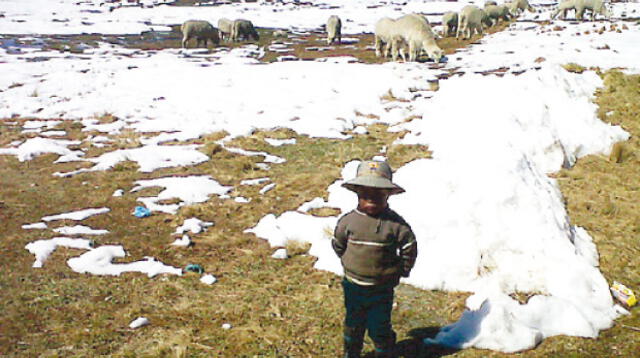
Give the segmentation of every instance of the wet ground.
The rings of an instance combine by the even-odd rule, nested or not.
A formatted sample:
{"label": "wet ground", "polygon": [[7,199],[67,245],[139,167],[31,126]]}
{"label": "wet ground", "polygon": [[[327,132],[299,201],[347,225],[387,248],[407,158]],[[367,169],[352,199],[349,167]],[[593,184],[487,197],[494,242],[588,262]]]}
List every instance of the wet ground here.
{"label": "wet ground", "polygon": [[[295,60],[313,60],[320,57],[345,56],[354,56],[359,62],[378,63],[386,61],[375,57],[373,47],[373,34],[361,34],[345,36],[340,44],[335,43],[330,45],[326,44],[326,35],[321,30],[304,32],[288,32],[282,37],[273,34],[280,29],[271,29],[262,28],[258,29],[260,36],[260,41],[227,42],[223,41],[217,46],[208,45],[209,52],[214,53],[219,50],[239,47],[249,44],[254,44],[265,48],[265,54],[260,60],[264,62]],[[181,48],[181,42],[182,36],[178,25],[171,25],[172,31],[154,31],[144,32],[138,35],[111,35],[93,34],[71,35],[0,35],[0,47],[7,49],[9,54],[17,55],[35,51],[58,51],[62,53],[81,54],[87,50],[97,48],[103,43],[115,45],[131,49],[137,49],[145,51]],[[189,49],[195,46],[193,39],[186,45]]]}
{"label": "wet ground", "polygon": [[[346,62],[381,63],[389,60],[375,56],[373,34],[368,33],[343,36],[340,44],[326,44],[326,34],[322,28],[306,31],[294,31],[288,30],[282,35],[283,29],[267,28],[258,28],[260,41],[222,42],[217,46],[210,45],[197,54],[203,61],[215,61],[217,52],[255,44],[264,50],[264,54],[257,59],[265,63],[282,61],[315,60],[320,58],[345,57]],[[55,57],[59,58],[61,53],[76,58],[83,58],[83,54],[90,58],[92,50],[108,44],[130,49],[140,50],[127,56],[141,55],[145,52],[167,49],[180,49],[182,36],[179,24],[173,24],[170,31],[150,31],[139,34],[112,35],[94,34],[68,35],[0,35],[0,47],[6,49],[8,54],[20,56],[30,54],[22,58],[27,62],[46,61],[53,58],[51,51],[58,52]],[[441,38],[436,40],[447,56],[451,56],[459,49],[479,42],[481,37],[477,35],[468,40],[461,40],[454,38]],[[432,68],[444,68],[445,63],[435,63],[423,55],[419,61]],[[489,29],[484,33],[492,33],[504,30],[509,23],[503,23]],[[501,68],[486,72],[501,75],[509,68]],[[449,69],[443,78],[458,74],[456,69]],[[196,44],[192,39],[186,47],[193,48]],[[43,56],[37,56],[41,51]]]}

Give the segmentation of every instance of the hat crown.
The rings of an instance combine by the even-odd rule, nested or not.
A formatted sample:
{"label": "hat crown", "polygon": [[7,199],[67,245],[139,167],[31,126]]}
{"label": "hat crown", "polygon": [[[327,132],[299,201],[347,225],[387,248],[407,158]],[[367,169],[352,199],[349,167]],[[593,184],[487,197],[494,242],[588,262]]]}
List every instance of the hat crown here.
{"label": "hat crown", "polygon": [[380,161],[365,161],[360,163],[357,169],[356,177],[373,176],[381,177],[392,181],[392,171],[388,163]]}

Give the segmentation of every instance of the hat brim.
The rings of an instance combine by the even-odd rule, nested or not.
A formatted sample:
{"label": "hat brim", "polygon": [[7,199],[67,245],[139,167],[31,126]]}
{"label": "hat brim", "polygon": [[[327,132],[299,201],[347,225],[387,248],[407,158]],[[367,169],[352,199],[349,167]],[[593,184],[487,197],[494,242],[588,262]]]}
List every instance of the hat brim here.
{"label": "hat brim", "polygon": [[370,187],[389,190],[391,195],[399,194],[405,192],[403,188],[393,183],[388,179],[383,177],[377,176],[360,176],[346,182],[341,185],[349,190],[356,192],[358,187]]}

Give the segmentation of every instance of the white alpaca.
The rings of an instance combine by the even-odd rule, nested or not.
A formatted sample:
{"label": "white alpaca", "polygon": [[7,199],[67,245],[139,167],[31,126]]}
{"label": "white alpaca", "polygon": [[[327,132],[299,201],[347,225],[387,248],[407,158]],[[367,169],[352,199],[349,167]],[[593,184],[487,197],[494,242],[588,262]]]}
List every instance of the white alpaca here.
{"label": "white alpaca", "polygon": [[[384,17],[376,22],[374,32],[376,57],[389,57],[390,51],[394,62],[397,58],[399,48],[404,40],[400,34],[397,27],[396,20],[392,19],[388,17]],[[404,53],[400,53],[401,57],[405,60]]]}
{"label": "white alpaca", "polygon": [[342,28],[341,20],[337,15],[333,15],[328,18],[326,26],[327,36],[327,44],[330,44],[337,40],[337,44],[341,43],[341,26]]}
{"label": "white alpaca", "polygon": [[483,25],[491,26],[492,22],[484,10],[481,9],[474,5],[466,5],[460,12],[458,19],[457,37],[459,38],[462,33],[464,39],[470,38],[474,33],[483,34]]}
{"label": "white alpaca", "polygon": [[551,18],[554,19],[562,12],[562,20],[566,17],[567,12],[571,10],[576,10],[576,20],[583,20],[585,10],[591,10],[591,21],[595,20],[595,15],[599,14],[605,17],[606,20],[610,19],[611,15],[610,11],[606,7],[602,0],[566,0],[559,4],[558,8],[551,14]]}
{"label": "white alpaca", "polygon": [[206,47],[209,40],[214,44],[217,45],[219,44],[219,35],[218,30],[209,23],[209,22],[201,20],[188,20],[183,23],[181,29],[183,36],[182,43],[182,47],[186,49],[186,45],[189,40],[195,38],[196,40],[196,46],[199,46],[201,42],[204,42],[204,46]]}
{"label": "white alpaca", "polygon": [[484,9],[487,15],[491,19],[492,25],[496,25],[500,20],[506,21],[505,22],[510,20],[510,13],[508,7],[505,5],[487,5]]}
{"label": "white alpaca", "polygon": [[222,18],[218,20],[218,27],[220,39],[224,41],[226,39],[228,42],[231,38],[231,35],[233,23],[233,21],[225,18]]}
{"label": "white alpaca", "polygon": [[535,9],[529,4],[528,0],[512,0],[511,2],[507,3],[504,4],[508,6],[508,7],[512,16],[516,16],[522,12],[526,10],[533,13],[535,12]]}
{"label": "white alpaca", "polygon": [[253,25],[251,21],[242,19],[238,19],[233,22],[231,34],[232,41],[240,41],[241,39],[246,40],[252,39],[256,41],[259,41],[259,36]]}
{"label": "white alpaca", "polygon": [[458,12],[449,11],[444,13],[442,18],[443,32],[443,36],[447,37],[449,36],[453,36],[456,34],[458,25]]}
{"label": "white alpaca", "polygon": [[402,37],[404,43],[408,45],[409,51],[409,61],[416,61],[421,51],[425,51],[430,58],[438,63],[443,56],[443,51],[437,44],[435,40],[436,36],[433,30],[426,19],[422,16],[414,13],[402,16],[396,20],[397,31]]}

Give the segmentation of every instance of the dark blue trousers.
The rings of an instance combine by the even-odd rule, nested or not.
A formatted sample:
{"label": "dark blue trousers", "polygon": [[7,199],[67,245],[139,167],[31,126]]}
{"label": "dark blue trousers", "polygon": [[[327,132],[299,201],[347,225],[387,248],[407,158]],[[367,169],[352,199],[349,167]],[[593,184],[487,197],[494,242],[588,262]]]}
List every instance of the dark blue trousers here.
{"label": "dark blue trousers", "polygon": [[[370,337],[373,341],[377,350],[382,352],[392,349],[395,342],[396,335],[392,328],[391,321],[391,314],[394,296],[394,292],[395,284],[391,284],[370,286],[362,286],[349,281],[345,278],[342,283],[344,291],[344,296],[346,312],[345,319],[345,341],[353,340],[357,341],[362,339],[366,328]],[[349,337],[346,332],[353,332],[362,336],[360,337]]]}

